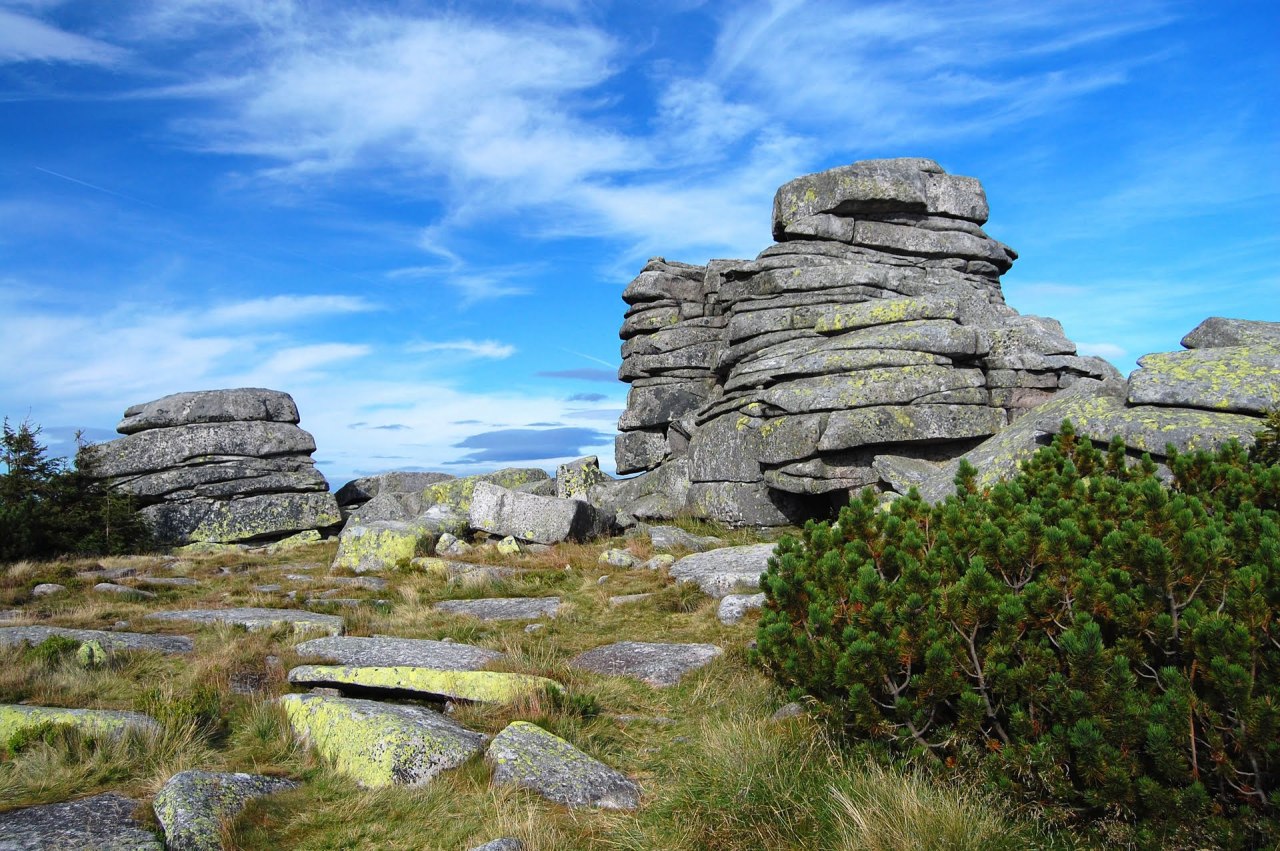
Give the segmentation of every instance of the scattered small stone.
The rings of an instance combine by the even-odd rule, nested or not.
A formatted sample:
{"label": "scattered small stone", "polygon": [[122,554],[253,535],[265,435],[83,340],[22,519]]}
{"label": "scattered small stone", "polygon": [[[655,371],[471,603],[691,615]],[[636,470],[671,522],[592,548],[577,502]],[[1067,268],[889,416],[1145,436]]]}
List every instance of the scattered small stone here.
{"label": "scattered small stone", "polygon": [[23,808],[0,813],[0,848],[4,851],[52,851],[56,849],[112,849],[116,851],[163,851],[164,846],[156,836],[132,818],[138,802],[116,793],[105,793],[69,802]]}
{"label": "scattered small stone", "polygon": [[435,549],[436,555],[451,556],[460,556],[465,555],[473,549],[471,545],[459,539],[451,533],[446,532],[441,534],[436,543]]}
{"label": "scattered small stone", "polygon": [[160,790],[153,803],[154,812],[165,833],[166,847],[170,851],[222,851],[221,822],[239,813],[251,800],[296,787],[297,783],[286,779],[243,773],[221,773],[193,770],[179,773],[171,777]]}
{"label": "scattered small stone", "polygon": [[609,580],[609,576],[610,575],[606,574],[601,576],[597,579],[597,585],[603,585]]}
{"label": "scattered small stone", "polygon": [[320,543],[322,539],[320,531],[314,530],[306,530],[285,538],[269,545],[265,549],[266,553],[270,555]]}
{"label": "scattered small stone", "polygon": [[484,758],[493,768],[493,782],[501,784],[514,784],[534,792],[552,801],[571,807],[593,806],[606,809],[633,810],[639,806],[641,790],[633,780],[576,748],[568,742],[529,722],[515,720],[494,738]]}
{"label": "scattered small stone", "polygon": [[506,556],[512,556],[519,555],[522,551],[520,543],[512,536],[508,535],[502,539],[496,544],[496,548],[499,553]]}
{"label": "scattered small stone", "polygon": [[226,609],[195,609],[157,612],[146,615],[149,619],[193,622],[205,624],[224,623],[242,626],[251,631],[267,629],[283,624],[291,624],[295,631],[322,630],[332,635],[341,635],[345,628],[341,617],[291,609],[257,608],[230,608]]}
{"label": "scattered small stone", "polygon": [[[35,645],[54,635],[82,642],[98,642],[109,651],[143,649],[159,651],[165,653],[188,653],[194,650],[194,640],[186,636],[100,631],[41,626],[0,628],[0,645],[13,645],[25,643]],[[127,628],[128,623],[121,621],[117,624]]]}
{"label": "scattered small stone", "polygon": [[442,641],[400,638],[388,636],[367,637],[332,637],[315,639],[297,644],[294,649],[299,655],[331,658],[344,665],[361,666],[415,666],[447,671],[464,671],[479,670],[489,663],[503,657],[499,652],[448,640]]}
{"label": "scattered small stone", "polygon": [[533,598],[493,598],[469,600],[450,600],[437,603],[434,608],[439,611],[470,616],[489,621],[533,619],[543,617],[555,617],[561,604],[560,597],[537,597]]}
{"label": "scattered small stone", "polygon": [[544,630],[546,627],[546,623],[534,623],[527,625],[524,629],[525,632],[531,634]]}
{"label": "scattered small stone", "polygon": [[676,561],[675,556],[665,553],[656,555],[645,562],[642,566],[649,570],[669,569]]}
{"label": "scattered small stone", "polygon": [[66,591],[66,586],[56,583],[42,583],[35,586],[31,592],[31,597],[42,597]]}
{"label": "scattered small stone", "polygon": [[553,550],[553,546],[545,544],[531,543],[526,543],[522,545],[525,551],[526,552],[532,554],[545,554],[550,552]]}
{"label": "scattered small stone", "polygon": [[804,716],[806,713],[803,705],[797,702],[790,702],[779,708],[771,717],[772,720],[777,721],[785,720]]}
{"label": "scattered small stone", "polygon": [[718,608],[717,616],[720,622],[727,625],[737,624],[743,620],[747,611],[762,608],[765,602],[766,595],[762,592],[755,594],[730,594],[723,597]]}
{"label": "scattered small stone", "polygon": [[100,593],[107,593],[125,596],[150,599],[156,597],[155,593],[127,586],[106,582],[95,584],[93,590]]}
{"label": "scattered small stone", "polygon": [[92,669],[102,667],[107,661],[107,653],[100,642],[92,640],[81,644],[77,651],[76,658],[77,663],[81,668]]}
{"label": "scattered small stone", "polygon": [[461,765],[484,746],[488,737],[467,729],[442,714],[421,707],[318,695],[291,694],[280,698],[293,730],[303,741],[313,745],[334,768],[368,789],[393,785],[423,785],[442,771]]}
{"label": "scattered small stone", "polygon": [[718,646],[707,644],[679,644],[635,642],[625,641],[596,648],[578,655],[568,662],[574,667],[606,675],[629,676],[659,688],[675,685],[688,672],[705,666],[724,652]]}
{"label": "scattered small stone", "polygon": [[610,597],[608,602],[610,607],[615,607],[632,604],[649,598],[655,595],[651,593],[642,593],[626,595],[622,595]]}
{"label": "scattered small stone", "polygon": [[598,559],[599,563],[623,569],[630,569],[639,564],[639,560],[627,550],[618,548],[611,548],[602,552]]}
{"label": "scattered small stone", "polygon": [[261,585],[257,585],[253,587],[253,591],[260,593],[276,593],[283,590],[282,586],[278,584],[263,584]]}

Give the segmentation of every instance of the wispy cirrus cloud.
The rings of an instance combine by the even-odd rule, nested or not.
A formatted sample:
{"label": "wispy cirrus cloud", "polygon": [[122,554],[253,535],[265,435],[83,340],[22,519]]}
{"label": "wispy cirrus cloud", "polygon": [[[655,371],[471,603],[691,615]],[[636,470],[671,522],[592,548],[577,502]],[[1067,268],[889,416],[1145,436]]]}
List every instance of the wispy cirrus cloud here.
{"label": "wispy cirrus cloud", "polygon": [[381,308],[362,297],[330,295],[280,295],[237,301],[215,306],[204,315],[210,323],[231,324],[246,323],[285,324],[319,317],[376,311]]}
{"label": "wispy cirrus cloud", "polygon": [[26,62],[64,63],[109,66],[121,64],[128,58],[128,51],[109,43],[61,29],[38,18],[0,9],[0,64]]}
{"label": "wispy cirrus cloud", "polygon": [[408,344],[404,349],[411,353],[425,353],[438,352],[455,353],[467,357],[491,359],[507,359],[517,351],[515,346],[492,340],[455,340],[456,341],[420,342]]}

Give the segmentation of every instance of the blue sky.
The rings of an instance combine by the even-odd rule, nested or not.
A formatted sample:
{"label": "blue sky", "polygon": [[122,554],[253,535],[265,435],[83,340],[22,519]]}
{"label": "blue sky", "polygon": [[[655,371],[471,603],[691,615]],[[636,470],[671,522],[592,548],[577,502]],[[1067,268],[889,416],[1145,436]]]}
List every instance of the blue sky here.
{"label": "blue sky", "polygon": [[1012,307],[1058,318],[1084,352],[1105,355],[1126,373],[1142,353],[1175,349],[1181,336],[1208,314],[1280,321],[1280,6],[1273,2],[893,2],[534,0],[506,2],[328,2],[324,0],[0,0],[0,414],[41,423],[54,450],[77,428],[107,440],[125,406],[176,391],[260,385],[292,392],[319,447],[316,459],[334,488],[356,474],[411,467],[469,473],[514,464],[546,467],[591,452],[612,468],[612,438],[627,386],[616,381],[623,288],[651,255],[700,264],[713,257],[752,257],[769,244],[771,195],[789,178],[869,157],[926,156],[984,182],[993,212],[987,230],[1022,254],[1003,286]]}

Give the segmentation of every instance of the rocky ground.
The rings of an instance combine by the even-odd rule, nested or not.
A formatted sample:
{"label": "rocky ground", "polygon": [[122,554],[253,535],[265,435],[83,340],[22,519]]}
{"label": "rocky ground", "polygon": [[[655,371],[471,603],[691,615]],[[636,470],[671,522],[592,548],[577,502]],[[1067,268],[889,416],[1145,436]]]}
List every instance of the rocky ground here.
{"label": "rocky ground", "polygon": [[[834,757],[817,725],[785,701],[747,660],[760,595],[752,595],[771,548],[738,531],[711,538],[668,527],[588,544],[562,543],[532,554],[477,547],[461,561],[419,559],[410,567],[360,574],[330,567],[336,548],[328,542],[268,553],[265,549],[9,566],[0,589],[0,848],[610,848],[803,847],[836,829],[829,801]],[[827,802],[818,816],[801,809],[780,819],[801,792]]]}

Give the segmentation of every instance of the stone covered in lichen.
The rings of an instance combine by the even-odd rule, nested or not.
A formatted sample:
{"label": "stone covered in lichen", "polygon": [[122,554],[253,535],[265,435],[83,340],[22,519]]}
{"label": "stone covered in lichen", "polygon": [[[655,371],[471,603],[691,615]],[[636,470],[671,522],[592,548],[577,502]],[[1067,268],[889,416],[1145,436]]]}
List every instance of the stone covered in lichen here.
{"label": "stone covered in lichen", "polygon": [[521,698],[560,689],[560,685],[552,680],[534,675],[488,671],[453,671],[411,666],[338,666],[304,665],[292,669],[287,678],[296,685],[348,688],[364,691],[381,691],[420,696],[434,700],[455,700],[488,703],[509,703]]}
{"label": "stone covered in lichen", "polygon": [[418,554],[419,542],[431,531],[427,527],[399,521],[372,521],[367,523],[349,522],[340,535],[339,547],[331,566],[335,570],[348,569],[360,573],[388,569],[407,564]]}
{"label": "stone covered in lichen", "polygon": [[482,749],[487,739],[484,735],[468,730],[442,714],[420,707],[314,694],[293,694],[279,698],[295,734],[316,749],[327,762],[362,786],[373,788],[395,785],[423,785],[442,771],[457,767]]}
{"label": "stone covered in lichen", "polygon": [[1160,405],[1259,415],[1269,408],[1280,406],[1280,343],[1263,344],[1196,349],[1188,351],[1150,354],[1138,359],[1140,368],[1130,376],[1128,401],[1134,405]]}
{"label": "stone covered in lichen", "polygon": [[179,773],[170,778],[160,790],[153,803],[153,810],[165,833],[167,851],[221,851],[221,823],[235,816],[253,799],[296,787],[297,783],[284,779],[244,773],[217,773],[193,770]]}
{"label": "stone covered in lichen", "polygon": [[118,738],[129,733],[158,733],[161,727],[153,718],[142,713],[118,710],[74,709],[67,708],[20,705],[0,705],[0,744],[9,742],[15,735],[49,725],[71,727],[89,735]]}
{"label": "stone covered in lichen", "polygon": [[635,810],[640,804],[641,788],[630,778],[581,751],[568,742],[529,722],[515,720],[494,738],[484,758],[493,767],[493,782],[500,784],[512,784],[532,791],[551,801],[572,807],[594,807],[619,810]]}
{"label": "stone covered in lichen", "polygon": [[655,687],[667,687],[677,684],[685,674],[711,663],[723,653],[722,649],[714,645],[623,641],[589,650],[574,657],[569,663],[573,667],[607,675],[632,677]]}
{"label": "stone covered in lichen", "polygon": [[162,851],[164,846],[158,838],[132,817],[138,802],[117,793],[109,792],[68,802],[16,809],[0,813],[0,848],[4,851],[72,851]]}
{"label": "stone covered in lichen", "polygon": [[58,636],[82,642],[96,642],[109,651],[146,649],[167,653],[190,653],[194,648],[194,640],[186,636],[74,629],[61,627],[35,626],[0,627],[0,645],[39,644],[51,636]]}
{"label": "stone covered in lichen", "polygon": [[205,624],[223,623],[241,626],[250,631],[268,629],[281,625],[291,625],[295,632],[323,631],[335,636],[343,633],[345,629],[342,617],[292,609],[242,607],[226,609],[195,609],[155,612],[145,616],[149,619],[191,622]]}

